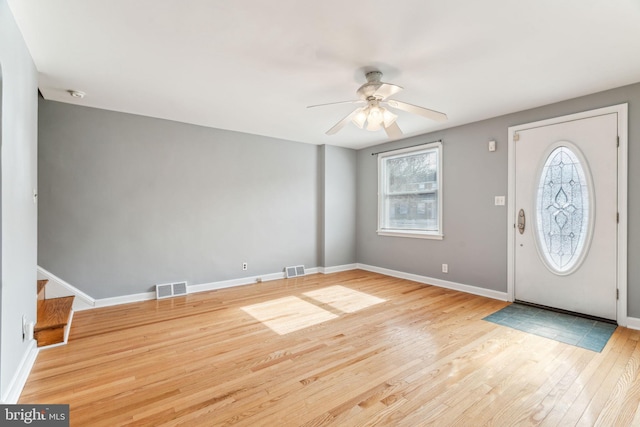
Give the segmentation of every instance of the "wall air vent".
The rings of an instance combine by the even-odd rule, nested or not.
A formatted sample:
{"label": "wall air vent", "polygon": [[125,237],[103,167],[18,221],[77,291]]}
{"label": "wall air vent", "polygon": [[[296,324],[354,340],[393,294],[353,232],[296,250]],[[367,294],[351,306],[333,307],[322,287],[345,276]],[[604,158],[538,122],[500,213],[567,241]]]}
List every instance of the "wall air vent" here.
{"label": "wall air vent", "polygon": [[300,266],[295,266],[285,267],[286,277],[286,278],[290,278],[294,277],[303,276],[305,275],[305,270],[303,265],[298,265]]}
{"label": "wall air vent", "polygon": [[156,285],[156,299],[162,299],[187,294],[187,283],[185,280],[184,282],[180,282]]}

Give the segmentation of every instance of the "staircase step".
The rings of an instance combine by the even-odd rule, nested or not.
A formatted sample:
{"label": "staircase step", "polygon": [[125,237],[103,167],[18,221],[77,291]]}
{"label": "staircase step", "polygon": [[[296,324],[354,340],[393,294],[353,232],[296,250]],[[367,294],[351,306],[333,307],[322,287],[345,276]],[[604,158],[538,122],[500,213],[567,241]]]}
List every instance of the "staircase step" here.
{"label": "staircase step", "polygon": [[73,304],[74,296],[65,297],[40,300],[38,305],[37,322],[34,328],[34,336],[36,339],[39,347],[64,342],[65,328],[68,324]]}
{"label": "staircase step", "polygon": [[37,291],[38,299],[45,299],[45,293],[44,289],[46,284],[48,283],[48,279],[44,279],[40,280],[37,280]]}

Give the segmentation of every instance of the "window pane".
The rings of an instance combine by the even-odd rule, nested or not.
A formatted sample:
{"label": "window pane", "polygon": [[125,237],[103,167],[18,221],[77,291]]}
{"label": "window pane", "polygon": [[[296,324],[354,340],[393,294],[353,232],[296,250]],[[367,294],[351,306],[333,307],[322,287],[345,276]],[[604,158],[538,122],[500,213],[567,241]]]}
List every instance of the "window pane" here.
{"label": "window pane", "polygon": [[387,197],[387,214],[388,222],[385,228],[400,229],[407,229],[433,231],[438,231],[438,220],[437,216],[438,210],[436,193],[424,193],[422,194],[396,195],[391,195]]}
{"label": "window pane", "polygon": [[410,193],[437,189],[437,151],[430,151],[430,152],[387,159],[386,163],[388,182],[388,186],[387,190],[389,194]]}

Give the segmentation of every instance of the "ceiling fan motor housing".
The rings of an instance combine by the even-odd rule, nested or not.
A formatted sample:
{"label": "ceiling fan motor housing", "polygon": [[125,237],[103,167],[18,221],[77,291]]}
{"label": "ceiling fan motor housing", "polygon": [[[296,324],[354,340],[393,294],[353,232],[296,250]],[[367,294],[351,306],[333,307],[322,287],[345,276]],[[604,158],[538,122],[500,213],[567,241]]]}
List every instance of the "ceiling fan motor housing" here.
{"label": "ceiling fan motor housing", "polygon": [[374,96],[383,83],[381,82],[382,74],[380,71],[371,71],[365,74],[367,81],[368,82],[364,84],[357,90],[357,94],[363,99],[367,99],[370,97]]}
{"label": "ceiling fan motor housing", "polygon": [[379,71],[370,71],[365,74],[365,76],[368,82],[380,82],[383,74]]}

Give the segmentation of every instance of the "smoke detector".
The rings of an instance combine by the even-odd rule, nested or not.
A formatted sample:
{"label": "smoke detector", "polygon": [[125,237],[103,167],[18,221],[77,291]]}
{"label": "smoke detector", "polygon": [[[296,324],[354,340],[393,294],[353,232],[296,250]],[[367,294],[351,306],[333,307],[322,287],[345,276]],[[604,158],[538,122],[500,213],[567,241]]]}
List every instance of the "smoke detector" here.
{"label": "smoke detector", "polygon": [[85,97],[85,92],[74,90],[68,90],[69,95],[75,98],[79,98],[81,99]]}

